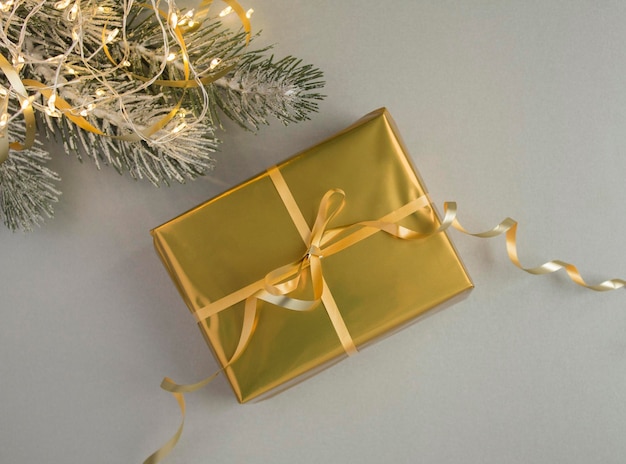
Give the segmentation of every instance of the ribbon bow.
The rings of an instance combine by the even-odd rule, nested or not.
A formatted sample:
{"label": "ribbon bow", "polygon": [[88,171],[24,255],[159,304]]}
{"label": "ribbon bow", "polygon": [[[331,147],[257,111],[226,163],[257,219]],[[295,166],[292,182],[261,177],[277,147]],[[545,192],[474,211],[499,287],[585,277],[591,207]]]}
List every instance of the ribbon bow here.
{"label": "ribbon bow", "polygon": [[[312,309],[319,304],[323,291],[323,277],[321,263],[323,256],[323,249],[324,239],[328,240],[327,227],[329,223],[343,208],[345,204],[345,193],[339,189],[331,189],[322,198],[314,224],[306,244],[307,250],[299,260],[278,268],[268,273],[265,278],[265,289],[256,293],[255,298],[293,310],[302,311]],[[307,268],[310,272],[310,279],[313,290],[313,298],[304,300],[288,297],[287,295],[301,288],[306,281]]]}
{"label": "ribbon bow", "polygon": [[[307,311],[316,308],[322,300],[345,351],[349,354],[354,354],[357,350],[341,317],[323,276],[321,260],[324,254],[324,245],[339,232],[345,229],[345,227],[329,230],[327,228],[332,219],[339,214],[345,204],[345,192],[340,189],[331,189],[322,197],[314,224],[305,241],[306,251],[300,259],[271,271],[264,277],[264,287],[245,299],[244,321],[238,345],[228,363],[233,363],[244,351],[253,331],[256,315],[257,299],[291,310],[300,311]],[[306,287],[309,281],[312,289],[312,297],[305,299],[297,298],[289,295]]]}

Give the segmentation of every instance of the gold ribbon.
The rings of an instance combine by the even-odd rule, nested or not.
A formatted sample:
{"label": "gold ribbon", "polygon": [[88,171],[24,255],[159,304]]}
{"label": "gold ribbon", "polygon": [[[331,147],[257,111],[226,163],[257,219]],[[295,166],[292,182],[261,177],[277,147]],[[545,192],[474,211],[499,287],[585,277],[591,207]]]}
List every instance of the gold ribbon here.
{"label": "gold ribbon", "polygon": [[508,217],[492,229],[485,232],[475,233],[468,232],[456,219],[457,211],[457,206],[455,202],[446,202],[444,206],[445,215],[441,227],[445,229],[451,225],[457,230],[467,235],[482,238],[490,238],[505,234],[507,255],[512,263],[521,270],[534,275],[543,275],[555,272],[564,269],[571,280],[578,285],[591,290],[598,291],[607,291],[620,289],[626,286],[626,280],[615,278],[606,280],[598,284],[589,284],[585,282],[576,266],[570,263],[560,260],[551,260],[539,266],[529,268],[525,268],[520,262],[517,249],[517,241],[516,237],[518,224],[514,219]]}
{"label": "gold ribbon", "polygon": [[[17,150],[24,150],[33,146],[36,134],[36,122],[33,108],[29,100],[25,85],[35,87],[44,97],[50,98],[54,91],[48,86],[40,82],[30,79],[22,81],[17,70],[4,56],[0,55],[0,68],[6,76],[19,99],[25,120],[26,133],[23,143],[17,142],[9,143],[8,134],[8,124],[0,128],[0,165],[8,159],[10,149]],[[112,136],[103,132],[92,124],[85,118],[74,113],[74,108],[65,100],[57,96],[54,105],[65,117],[82,129],[94,134],[128,142],[135,142],[140,140],[144,137],[149,137],[165,127],[177,114],[182,104],[182,97],[169,113],[152,125],[141,131],[141,134],[131,134],[119,136]],[[151,84],[185,89],[209,84],[228,74],[235,66],[230,66],[214,74],[195,80],[190,78],[190,68],[188,56],[182,30],[176,25],[173,29],[182,50],[184,73],[184,80],[169,80],[155,79]],[[251,23],[242,6],[236,0],[223,0],[238,16],[246,33],[246,46],[249,42],[251,37]],[[202,0],[198,8],[199,12],[197,18],[200,23],[207,17],[212,0]],[[102,38],[103,50],[114,66],[120,66],[113,58],[108,48],[106,40],[106,24],[103,28]],[[134,78],[146,82],[152,79],[132,74]],[[158,14],[167,18],[168,14],[158,9]],[[152,8],[149,4],[141,6]]]}

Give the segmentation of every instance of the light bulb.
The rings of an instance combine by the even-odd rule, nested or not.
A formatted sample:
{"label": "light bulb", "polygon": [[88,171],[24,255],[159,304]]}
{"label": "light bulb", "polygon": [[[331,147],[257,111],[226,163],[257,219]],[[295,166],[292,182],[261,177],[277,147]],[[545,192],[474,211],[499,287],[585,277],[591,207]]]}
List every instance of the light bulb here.
{"label": "light bulb", "polygon": [[210,64],[209,69],[212,70],[218,66],[221,62],[222,60],[219,58],[215,58],[211,60]]}
{"label": "light bulb", "polygon": [[54,8],[58,10],[63,10],[68,7],[71,2],[71,0],[60,0],[62,1],[58,1],[54,4]]}
{"label": "light bulb", "polygon": [[0,2],[0,11],[5,12],[9,11],[13,5],[15,1],[11,0],[7,0],[3,2]]}
{"label": "light bulb", "polygon": [[55,93],[54,93],[49,97],[48,102],[48,104],[47,105],[49,109],[53,111],[56,110],[55,102],[57,97]]}
{"label": "light bulb", "polygon": [[184,122],[183,122],[179,124],[172,130],[172,134],[176,134],[183,130],[186,126],[187,124]]}
{"label": "light bulb", "polygon": [[109,32],[108,33],[105,40],[105,43],[110,43],[116,38],[119,33],[119,29],[117,27]]}
{"label": "light bulb", "polygon": [[21,54],[16,55],[18,56],[12,58],[13,66],[17,69],[15,70],[19,71],[23,68],[25,61],[25,57]]}
{"label": "light bulb", "polygon": [[169,22],[171,27],[175,29],[178,25],[178,15],[174,12],[172,13],[171,13]]}
{"label": "light bulb", "polygon": [[67,15],[67,19],[72,22],[76,20],[78,14],[79,8],[78,2],[76,2],[68,12]]}

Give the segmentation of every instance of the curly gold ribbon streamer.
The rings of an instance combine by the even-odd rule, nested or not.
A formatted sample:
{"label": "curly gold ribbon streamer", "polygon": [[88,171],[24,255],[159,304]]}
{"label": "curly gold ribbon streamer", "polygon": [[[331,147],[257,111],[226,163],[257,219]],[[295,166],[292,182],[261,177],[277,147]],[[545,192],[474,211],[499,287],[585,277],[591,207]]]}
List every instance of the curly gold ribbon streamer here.
{"label": "curly gold ribbon streamer", "polygon": [[186,405],[183,393],[195,391],[205,386],[216,378],[221,371],[220,370],[203,380],[194,384],[184,385],[177,384],[169,378],[164,378],[161,384],[161,388],[171,393],[176,400],[179,406],[181,414],[181,423],[176,432],[165,444],[146,459],[143,464],[156,464],[166,457],[172,450],[178,442],[183,431],[186,412]]}
{"label": "curly gold ribbon streamer", "polygon": [[513,219],[508,217],[492,229],[484,232],[476,233],[472,233],[468,231],[460,224],[456,218],[457,214],[457,206],[455,202],[448,202],[444,204],[445,217],[442,225],[446,228],[451,225],[457,230],[467,235],[482,238],[490,238],[505,234],[507,254],[511,262],[520,269],[532,275],[543,275],[556,272],[562,269],[564,269],[570,279],[576,284],[588,289],[601,292],[620,289],[626,286],[626,280],[614,278],[602,282],[598,284],[589,284],[584,280],[576,266],[570,263],[560,260],[551,260],[539,266],[530,268],[525,268],[520,262],[517,249],[517,238],[516,238],[518,223]]}
{"label": "curly gold ribbon streamer", "polygon": [[17,70],[1,53],[0,56],[0,68],[6,76],[17,95],[21,105],[25,121],[26,132],[23,143],[17,142],[8,143],[8,133],[6,125],[0,132],[0,164],[7,160],[9,155],[9,149],[20,150],[25,150],[33,146],[36,133],[36,123],[33,109],[30,103],[27,92]]}

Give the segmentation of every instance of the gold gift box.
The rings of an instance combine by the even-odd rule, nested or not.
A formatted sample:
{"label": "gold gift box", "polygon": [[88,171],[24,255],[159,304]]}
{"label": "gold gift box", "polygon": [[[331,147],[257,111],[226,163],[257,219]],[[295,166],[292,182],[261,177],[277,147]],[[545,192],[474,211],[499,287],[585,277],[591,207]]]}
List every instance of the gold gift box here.
{"label": "gold gift box", "polygon": [[[308,250],[269,174],[265,172],[152,230],[156,249],[191,312],[196,314],[205,307],[263,279],[268,273],[300,258]],[[416,240],[402,240],[380,231],[322,260],[323,277],[355,345],[360,347],[411,322],[427,311],[463,294],[474,287],[447,235],[441,232]],[[330,222],[332,227],[379,219],[426,194],[426,190],[410,160],[387,109],[378,109],[333,137],[289,159],[277,166],[309,227],[313,226],[320,200],[328,190],[340,188],[345,192],[345,208]],[[245,303],[241,301],[199,322],[201,331],[227,376],[239,401],[244,402],[274,393],[343,358],[346,353],[323,303],[308,311],[296,311],[259,300],[253,329],[242,354],[229,364],[241,338]],[[440,221],[431,205],[427,205],[397,223],[424,234],[436,230]]]}

